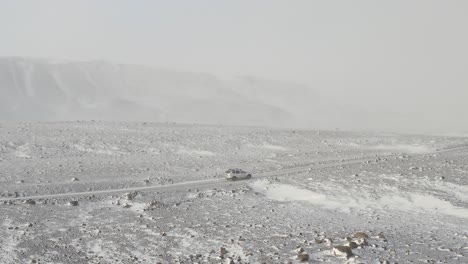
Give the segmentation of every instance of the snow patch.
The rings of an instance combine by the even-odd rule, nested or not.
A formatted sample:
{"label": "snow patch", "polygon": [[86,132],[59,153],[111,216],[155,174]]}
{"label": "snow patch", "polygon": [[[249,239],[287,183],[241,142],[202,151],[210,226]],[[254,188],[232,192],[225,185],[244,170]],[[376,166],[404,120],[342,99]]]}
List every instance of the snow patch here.
{"label": "snow patch", "polygon": [[[17,251],[19,242],[17,238],[15,238],[13,234],[5,234],[7,235],[3,235],[2,240],[3,240],[1,244],[0,245],[0,256],[2,256],[3,263],[14,263],[15,260],[17,260],[17,256],[16,251]],[[2,226],[5,230],[12,225],[12,221],[8,219],[7,219],[3,222]]]}
{"label": "snow patch", "polygon": [[287,151],[288,149],[288,148],[281,146],[268,144],[264,144],[263,147],[267,149],[277,150],[282,151]]}
{"label": "snow patch", "polygon": [[195,199],[199,197],[198,193],[190,193],[187,195],[187,199],[191,200]]}
{"label": "snow patch", "polygon": [[215,156],[216,154],[210,151],[204,150],[197,150],[181,148],[176,152],[179,154],[189,155],[200,156]]}
{"label": "snow patch", "polygon": [[267,198],[279,201],[305,201],[318,204],[322,204],[326,197],[326,196],[321,194],[310,191],[310,190],[298,188],[292,185],[286,184],[269,183],[268,181],[264,180],[260,180],[250,184],[254,191],[264,193],[267,197]]}
{"label": "snow patch", "polygon": [[25,64],[23,65],[24,69],[24,73],[26,93],[29,97],[33,97],[35,94],[35,90],[33,89],[32,76],[34,69],[34,65],[30,64]]}
{"label": "snow patch", "polygon": [[87,246],[88,246],[89,249],[93,251],[95,255],[100,256],[104,256],[106,255],[102,247],[102,245],[103,241],[100,239],[96,239],[94,240],[89,242]]}
{"label": "snow patch", "polygon": [[459,185],[448,182],[437,182],[434,187],[434,189],[437,189],[443,191],[447,193],[447,195],[451,195],[463,202],[468,203],[468,188],[467,186]]}
{"label": "snow patch", "polygon": [[349,212],[350,209],[364,209],[369,208],[386,209],[412,212],[417,211],[425,211],[463,218],[468,218],[468,209],[460,207],[453,206],[450,202],[441,200],[431,195],[400,192],[393,195],[386,195],[379,197],[371,197],[364,194],[351,196],[330,194],[323,194],[300,188],[287,184],[271,183],[266,180],[261,180],[250,184],[254,191],[263,193],[267,198],[278,201],[301,201],[306,202],[329,209]]}
{"label": "snow patch", "polygon": [[118,147],[116,146],[111,146],[113,145],[108,146],[100,144],[95,144],[91,146],[90,145],[80,144],[74,144],[73,147],[78,150],[82,152],[93,153],[105,155],[112,155],[125,154],[125,152],[120,151]]}
{"label": "snow patch", "polygon": [[423,145],[417,145],[401,144],[397,144],[395,145],[378,145],[374,147],[370,147],[378,150],[384,150],[397,151],[415,154],[420,154],[433,152],[435,150],[433,149]]}
{"label": "snow patch", "polygon": [[454,137],[459,137],[463,138],[468,137],[468,133],[466,132],[451,132],[453,133],[437,134],[435,134],[439,136]]}
{"label": "snow patch", "polygon": [[65,96],[66,94],[68,98],[72,96],[71,89],[62,79],[57,69],[53,69],[55,70],[51,71],[51,75],[57,85],[57,86],[60,90],[64,92]]}
{"label": "snow patch", "polygon": [[438,193],[439,192],[444,192],[446,197],[455,199],[463,202],[468,203],[468,186],[464,185],[455,184],[450,182],[442,181],[439,180],[433,181],[426,179],[408,179],[401,175],[394,175],[396,174],[389,175],[383,174],[378,177],[391,180],[399,183],[399,184],[408,186],[412,184],[419,186],[422,190],[427,190]]}
{"label": "snow patch", "polygon": [[30,148],[29,144],[23,144],[25,145],[18,146],[15,152],[15,156],[22,158],[31,158],[30,152]]}
{"label": "snow patch", "polygon": [[258,145],[248,144],[245,146],[252,148],[258,148],[271,150],[282,151],[286,151],[289,149],[287,148],[282,146],[276,145],[265,143],[262,145]]}
{"label": "snow patch", "polygon": [[362,145],[355,143],[349,143],[348,145],[355,148],[361,148],[368,149],[389,151],[396,152],[401,152],[415,154],[419,154],[430,153],[435,151],[435,149],[424,145],[414,144],[381,144],[373,146]]}
{"label": "snow patch", "polygon": [[129,209],[132,211],[134,211],[136,213],[142,213],[146,210],[144,210],[146,207],[147,206],[146,203],[130,203],[131,205]]}

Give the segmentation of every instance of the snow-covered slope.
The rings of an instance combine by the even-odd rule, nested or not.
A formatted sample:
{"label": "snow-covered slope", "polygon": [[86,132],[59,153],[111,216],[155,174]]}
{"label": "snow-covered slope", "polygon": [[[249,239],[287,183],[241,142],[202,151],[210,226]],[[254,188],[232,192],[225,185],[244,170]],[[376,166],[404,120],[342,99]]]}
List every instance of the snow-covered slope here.
{"label": "snow-covered slope", "polygon": [[315,95],[306,87],[282,82],[270,81],[249,77],[240,77],[233,80],[222,80],[212,75],[159,69],[144,66],[119,64],[104,62],[77,62],[9,57],[0,59],[0,120],[44,120],[48,121],[82,119],[190,122],[251,125],[296,126],[307,114],[302,109],[311,104]]}

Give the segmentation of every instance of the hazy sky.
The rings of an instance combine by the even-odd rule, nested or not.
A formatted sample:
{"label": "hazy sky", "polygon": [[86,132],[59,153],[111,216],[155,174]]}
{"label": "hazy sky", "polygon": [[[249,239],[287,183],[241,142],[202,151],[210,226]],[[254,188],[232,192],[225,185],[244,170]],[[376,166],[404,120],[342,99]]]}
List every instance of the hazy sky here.
{"label": "hazy sky", "polygon": [[0,56],[27,56],[90,60],[98,59],[132,63],[155,65],[162,67],[212,73],[223,76],[250,75],[303,83],[320,92],[333,94],[345,103],[373,110],[419,117],[422,126],[435,129],[444,122],[455,129],[468,129],[461,118],[468,113],[468,33],[468,0],[443,0],[339,1],[335,0],[319,1],[258,1],[254,0],[218,1],[157,1],[79,0],[75,1],[57,0],[0,0]]}

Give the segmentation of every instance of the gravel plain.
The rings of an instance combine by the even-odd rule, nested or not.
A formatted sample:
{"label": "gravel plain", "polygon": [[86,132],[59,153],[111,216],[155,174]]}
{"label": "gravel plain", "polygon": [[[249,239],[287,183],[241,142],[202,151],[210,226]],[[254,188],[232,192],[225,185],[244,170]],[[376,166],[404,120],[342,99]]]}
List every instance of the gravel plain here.
{"label": "gravel plain", "polygon": [[[66,122],[62,123],[0,123],[0,263],[322,263],[468,263],[468,137],[436,135],[403,135],[384,133],[291,130],[270,128],[146,123]],[[224,180],[224,170],[237,166],[253,173],[252,180],[230,182]]]}

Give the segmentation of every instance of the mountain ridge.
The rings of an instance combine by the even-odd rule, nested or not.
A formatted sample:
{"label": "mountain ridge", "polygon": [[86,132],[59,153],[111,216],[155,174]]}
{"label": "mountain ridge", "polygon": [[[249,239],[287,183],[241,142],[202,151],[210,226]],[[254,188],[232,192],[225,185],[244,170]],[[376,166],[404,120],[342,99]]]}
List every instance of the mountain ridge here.
{"label": "mountain ridge", "polygon": [[303,109],[317,96],[306,86],[245,76],[224,80],[210,74],[154,68],[149,66],[98,61],[76,61],[39,58],[9,57],[0,57],[0,120],[41,121],[49,121],[86,120],[91,119],[109,121],[142,121],[225,124],[232,125],[294,126],[301,122]]}

